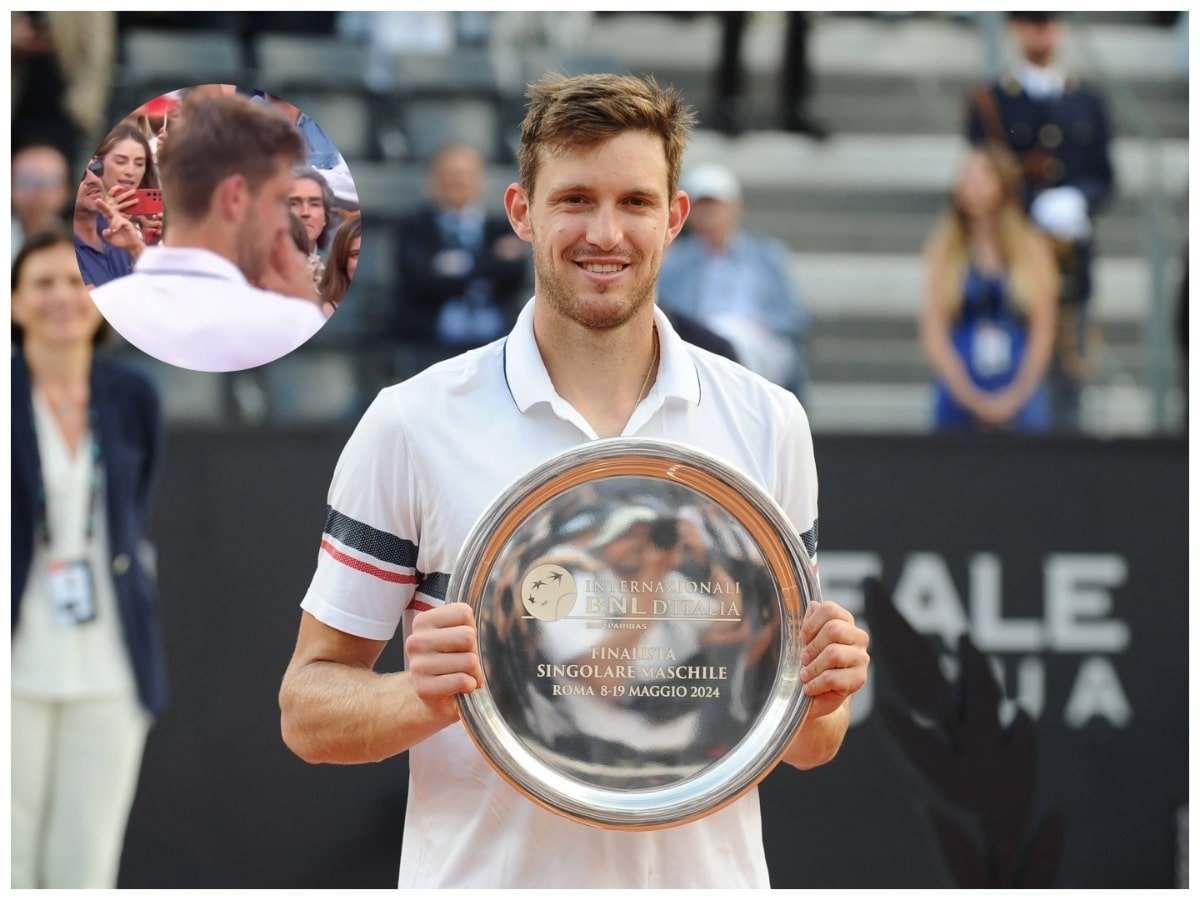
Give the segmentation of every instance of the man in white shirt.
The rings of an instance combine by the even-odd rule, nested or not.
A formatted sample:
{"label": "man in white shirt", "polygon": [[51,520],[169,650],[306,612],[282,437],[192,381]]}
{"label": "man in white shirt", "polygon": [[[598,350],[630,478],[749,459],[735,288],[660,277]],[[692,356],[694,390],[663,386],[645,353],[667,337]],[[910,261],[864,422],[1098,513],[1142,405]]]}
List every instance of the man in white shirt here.
{"label": "man in white shirt", "polygon": [[295,249],[288,227],[288,198],[293,183],[292,167],[304,154],[298,132],[276,112],[236,96],[189,98],[158,160],[168,227],[161,245],[145,249],[130,274],[93,291],[94,302],[111,325],[129,342],[162,361],[200,371],[233,371],[265,364],[295,349],[325,324],[304,255]]}
{"label": "man in white shirt", "polygon": [[[508,186],[504,201],[513,230],[535,250],[536,290],[508,337],[449,360],[380,393],[351,437],[335,470],[317,569],[305,598],[298,642],[281,688],[282,733],[290,748],[308,762],[373,762],[409,750],[411,776],[400,872],[401,887],[767,887],[768,881],[756,789],[705,818],[651,833],[595,829],[547,812],[508,785],[485,761],[459,722],[455,698],[483,683],[470,607],[445,603],[448,574],[474,521],[501,489],[539,463],[580,443],[617,435],[664,438],[697,446],[732,464],[773,496],[814,552],[817,532],[816,473],[807,418],[795,397],[742,367],[682,342],[653,300],[663,252],[684,225],[690,201],[677,187],[682,153],[693,120],[676,93],[630,76],[549,77],[534,87],[522,134],[519,183]],[[849,697],[866,682],[867,637],[847,611],[827,601],[812,605],[802,626],[804,690],[813,705],[783,759],[800,769],[821,765],[835,756],[849,724]],[[408,670],[388,675],[372,671],[381,651],[403,623]]]}

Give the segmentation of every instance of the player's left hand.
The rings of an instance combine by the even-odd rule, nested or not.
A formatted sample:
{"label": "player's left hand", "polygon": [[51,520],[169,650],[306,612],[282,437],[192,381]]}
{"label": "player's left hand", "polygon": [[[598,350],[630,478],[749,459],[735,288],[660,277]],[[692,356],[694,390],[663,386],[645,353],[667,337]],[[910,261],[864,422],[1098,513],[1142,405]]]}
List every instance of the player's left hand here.
{"label": "player's left hand", "polygon": [[805,646],[801,654],[802,669],[800,675],[806,693],[811,699],[809,718],[818,718],[836,710],[866,682],[869,659],[867,650],[869,635],[856,625],[853,615],[831,600],[810,604],[801,626],[800,634]]}

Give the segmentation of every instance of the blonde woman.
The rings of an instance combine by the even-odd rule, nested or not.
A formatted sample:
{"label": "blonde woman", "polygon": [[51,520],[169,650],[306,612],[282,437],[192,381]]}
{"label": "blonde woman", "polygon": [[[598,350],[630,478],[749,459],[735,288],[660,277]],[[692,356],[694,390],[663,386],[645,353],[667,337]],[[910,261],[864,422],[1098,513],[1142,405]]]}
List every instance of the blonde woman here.
{"label": "blonde woman", "polygon": [[970,151],[954,188],[952,203],[925,247],[926,295],[919,325],[923,347],[936,373],[934,423],[939,430],[999,429],[1046,431],[1051,425],[1051,409],[1045,379],[1053,348],[1058,277],[1050,248],[1026,218],[1019,204],[1020,176],[1015,160],[1002,148],[991,146]]}

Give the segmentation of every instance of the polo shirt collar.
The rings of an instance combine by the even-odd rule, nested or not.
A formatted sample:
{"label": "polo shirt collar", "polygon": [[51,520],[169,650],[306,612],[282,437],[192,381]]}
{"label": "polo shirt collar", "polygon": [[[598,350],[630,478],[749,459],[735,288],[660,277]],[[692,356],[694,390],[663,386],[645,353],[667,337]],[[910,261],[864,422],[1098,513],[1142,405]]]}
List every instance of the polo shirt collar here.
{"label": "polo shirt collar", "polygon": [[[522,310],[505,343],[504,356],[505,375],[512,396],[519,410],[524,414],[537,402],[549,403],[561,415],[560,407],[569,407],[555,390],[538,349],[533,328],[534,302],[532,298]],[[696,405],[700,402],[700,387],[698,371],[685,342],[680,338],[662,310],[656,304],[654,314],[660,342],[660,359],[658,376],[645,401],[656,410],[667,398],[674,397]]]}
{"label": "polo shirt collar", "polygon": [[138,274],[157,275],[186,275],[219,279],[243,285],[249,284],[241,270],[232,262],[217,254],[205,249],[190,247],[170,247],[158,245],[145,249],[135,264],[134,269]]}

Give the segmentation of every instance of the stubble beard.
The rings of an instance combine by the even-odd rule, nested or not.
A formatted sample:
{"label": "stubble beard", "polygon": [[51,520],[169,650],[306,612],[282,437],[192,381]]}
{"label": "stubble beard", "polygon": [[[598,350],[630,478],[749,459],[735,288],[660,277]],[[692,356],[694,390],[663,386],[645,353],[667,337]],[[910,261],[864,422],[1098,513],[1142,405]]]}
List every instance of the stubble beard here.
{"label": "stubble beard", "polygon": [[[590,330],[605,331],[621,327],[654,302],[656,282],[661,260],[652,260],[647,277],[629,287],[625,302],[588,301],[575,296],[564,280],[556,272],[550,250],[539,247],[535,234],[534,249],[535,283],[537,296],[546,302],[557,315],[575,322]],[[600,291],[602,297],[608,295],[619,296],[620,287]],[[639,260],[630,260],[635,265]]]}
{"label": "stubble beard", "polygon": [[262,242],[258,219],[251,206],[238,229],[238,266],[248,281],[258,284],[266,274],[272,242]]}

